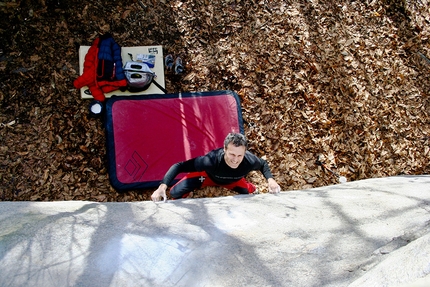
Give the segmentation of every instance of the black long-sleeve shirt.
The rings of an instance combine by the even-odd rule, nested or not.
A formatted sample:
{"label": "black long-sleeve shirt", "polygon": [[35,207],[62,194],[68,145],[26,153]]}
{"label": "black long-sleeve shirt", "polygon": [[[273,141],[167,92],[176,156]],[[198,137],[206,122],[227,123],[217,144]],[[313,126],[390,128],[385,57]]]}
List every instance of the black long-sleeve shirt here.
{"label": "black long-sleeve shirt", "polygon": [[266,179],[273,177],[267,162],[248,151],[245,152],[244,158],[238,167],[234,169],[227,165],[224,159],[224,148],[220,148],[211,151],[205,155],[181,162],[172,165],[164,177],[161,183],[169,185],[179,173],[190,172],[205,171],[211,179],[211,180],[217,184],[224,185],[230,184],[243,178],[251,171],[260,171]]}

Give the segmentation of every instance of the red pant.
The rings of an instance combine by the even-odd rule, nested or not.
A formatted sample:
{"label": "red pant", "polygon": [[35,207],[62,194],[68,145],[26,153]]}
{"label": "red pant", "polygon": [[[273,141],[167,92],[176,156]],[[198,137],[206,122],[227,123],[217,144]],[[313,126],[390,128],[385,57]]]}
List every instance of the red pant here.
{"label": "red pant", "polygon": [[203,172],[193,172],[189,173],[185,176],[173,186],[170,190],[170,196],[175,199],[186,197],[190,192],[204,187],[211,186],[218,186],[226,188],[237,192],[241,194],[245,194],[252,193],[257,189],[253,184],[248,182],[243,178],[237,181],[227,185],[220,185],[215,183],[208,177],[206,172],[202,171]]}

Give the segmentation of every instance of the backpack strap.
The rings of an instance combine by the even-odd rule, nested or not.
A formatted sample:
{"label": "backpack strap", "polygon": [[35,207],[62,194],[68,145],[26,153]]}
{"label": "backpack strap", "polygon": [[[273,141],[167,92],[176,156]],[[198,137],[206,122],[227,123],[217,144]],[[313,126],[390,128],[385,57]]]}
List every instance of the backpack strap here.
{"label": "backpack strap", "polygon": [[153,79],[152,82],[153,83],[162,91],[166,94],[167,94],[167,90],[164,88],[158,83]]}

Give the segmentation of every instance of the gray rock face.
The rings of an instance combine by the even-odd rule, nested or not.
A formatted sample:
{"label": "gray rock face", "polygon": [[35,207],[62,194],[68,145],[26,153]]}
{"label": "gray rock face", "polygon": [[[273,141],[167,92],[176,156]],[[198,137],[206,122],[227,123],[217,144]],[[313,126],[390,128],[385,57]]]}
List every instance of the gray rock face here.
{"label": "gray rock face", "polygon": [[282,192],[278,194],[240,195],[231,197],[204,199],[185,199],[156,204],[152,202],[118,203],[71,202],[0,202],[0,286],[256,286],[420,286],[429,282],[430,264],[430,176],[401,176],[366,180],[308,190]]}
{"label": "gray rock face", "polygon": [[[400,282],[407,282],[402,285],[405,286],[414,286],[420,282],[427,283],[425,286],[430,286],[428,274],[430,274],[430,234],[428,226],[427,226],[425,235],[421,237],[417,234],[421,234],[421,229],[409,239],[402,239],[406,244],[402,247],[395,243],[388,248],[393,250],[385,259],[363,275],[362,277],[354,281],[349,287],[368,286],[398,286]],[[427,276],[426,281],[422,280],[418,281],[417,278],[422,278]]]}

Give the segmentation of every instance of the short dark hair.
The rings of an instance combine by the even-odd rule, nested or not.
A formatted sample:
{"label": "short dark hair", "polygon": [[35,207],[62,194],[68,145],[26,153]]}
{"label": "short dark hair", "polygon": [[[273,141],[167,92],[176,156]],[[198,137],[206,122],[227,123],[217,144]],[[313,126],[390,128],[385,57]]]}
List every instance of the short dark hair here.
{"label": "short dark hair", "polygon": [[246,150],[248,146],[247,141],[244,135],[240,133],[229,133],[226,137],[224,141],[224,147],[227,148],[228,144],[232,143],[233,145],[237,147],[241,146],[245,146]]}

